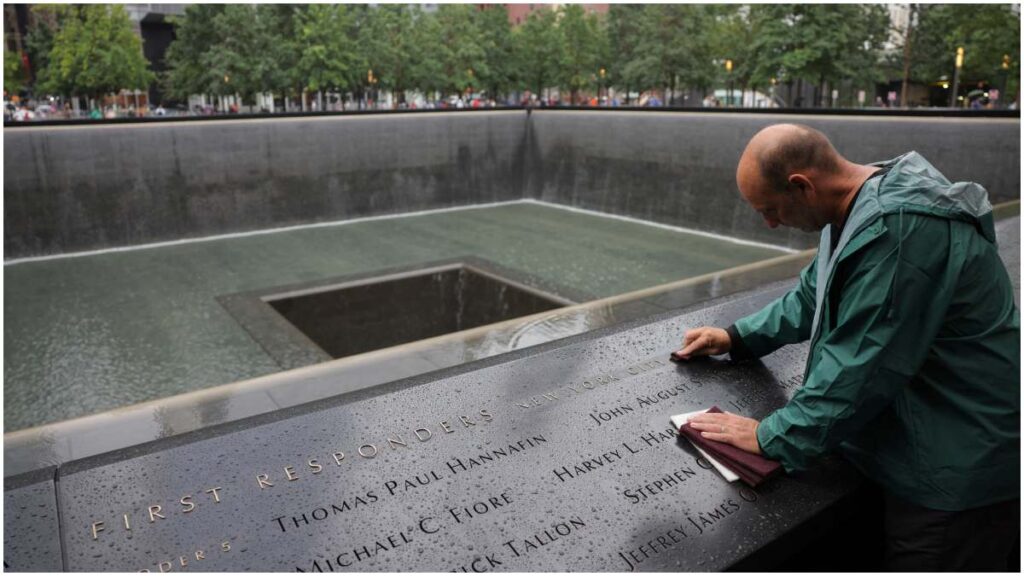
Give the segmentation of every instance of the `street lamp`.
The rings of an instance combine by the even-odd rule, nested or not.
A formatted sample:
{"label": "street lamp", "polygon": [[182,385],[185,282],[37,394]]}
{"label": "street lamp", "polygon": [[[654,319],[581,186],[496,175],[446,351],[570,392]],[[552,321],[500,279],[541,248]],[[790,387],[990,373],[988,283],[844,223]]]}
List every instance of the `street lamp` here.
{"label": "street lamp", "polygon": [[956,63],[954,77],[953,88],[951,96],[951,100],[950,107],[956,107],[960,70],[963,64],[964,52],[964,47],[958,47],[956,54]]}
{"label": "street lamp", "polygon": [[728,88],[727,97],[728,103],[731,108],[732,104],[732,75],[733,63],[731,59],[726,59],[725,66],[727,71],[728,77]]}
{"label": "street lamp", "polygon": [[1005,102],[1007,96],[1006,93],[1006,87],[1010,64],[1010,57],[1008,53],[1003,55],[1001,67],[1001,83],[999,95],[1001,102]]}
{"label": "street lamp", "polygon": [[374,87],[377,81],[373,73],[372,69],[369,69],[367,76],[368,88],[367,90],[369,98],[376,106],[376,96],[375,92]]}
{"label": "street lamp", "polygon": [[600,100],[601,98],[602,87],[603,87],[606,74],[606,68],[600,68],[599,71],[600,80],[598,90],[598,104],[601,104]]}

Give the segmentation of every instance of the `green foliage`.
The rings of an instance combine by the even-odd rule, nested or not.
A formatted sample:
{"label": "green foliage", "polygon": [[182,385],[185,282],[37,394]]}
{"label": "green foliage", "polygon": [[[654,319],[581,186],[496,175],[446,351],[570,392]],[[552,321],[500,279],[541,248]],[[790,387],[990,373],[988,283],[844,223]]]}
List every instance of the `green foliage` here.
{"label": "green foliage", "polygon": [[513,38],[515,49],[518,56],[516,60],[519,75],[525,86],[539,96],[545,88],[557,82],[559,73],[563,47],[557,27],[557,14],[549,9],[530,13],[526,21],[514,31]]}
{"label": "green foliage", "polygon": [[882,45],[888,35],[888,14],[883,6],[850,4],[810,5],[775,5],[752,5],[747,20],[750,30],[742,36],[750,40],[740,65],[740,76],[748,74],[752,85],[765,86],[773,77],[781,81],[802,80],[823,88],[826,82],[833,88],[843,82],[852,82],[858,85],[883,80],[880,67]]}
{"label": "green foliage", "polygon": [[[574,102],[579,92],[610,86],[631,91],[692,89],[703,91],[727,85],[764,90],[774,81],[800,80],[822,87],[860,87],[902,75],[902,54],[893,54],[886,71],[881,49],[889,34],[889,17],[885,6],[868,4],[766,4],[738,5],[656,4],[612,4],[606,17],[589,14],[580,4],[533,11],[521,26],[510,28],[504,7],[444,3],[431,13],[409,5],[194,4],[177,20],[176,39],[168,50],[165,89],[179,99],[191,94],[240,94],[249,103],[257,93],[271,91],[295,96],[308,91],[337,90],[361,97],[369,90],[391,90],[400,102],[412,88],[428,94],[485,91],[494,98],[525,88],[539,94],[555,85],[567,90]],[[150,76],[123,8],[103,5],[41,5],[32,9],[43,17],[25,39],[40,90],[64,94],[93,94],[145,86]],[[956,46],[964,46],[966,53],[962,82],[1008,83],[1014,94],[1019,83],[1019,17],[1005,5],[919,5],[920,21],[912,39],[912,79],[929,83],[951,75]],[[5,54],[5,81],[16,63]],[[1002,70],[1003,53],[1011,56],[1009,70]],[[726,72],[725,60],[732,60],[732,73]]]}
{"label": "green foliage", "polygon": [[415,18],[411,41],[414,48],[410,57],[410,83],[426,93],[431,100],[434,93],[444,91],[446,84],[442,63],[435,55],[441,51],[441,25],[435,13],[429,13],[417,12]]}
{"label": "green foliage", "polygon": [[496,99],[512,90],[519,77],[519,71],[515,62],[515,46],[512,31],[509,25],[507,11],[503,5],[492,5],[476,13],[477,27],[480,33],[480,40],[487,66],[486,71],[477,74],[481,86],[486,87],[489,96]]}
{"label": "green foliage", "polygon": [[311,4],[295,12],[296,42],[298,56],[297,71],[305,87],[312,92],[326,89],[345,90],[349,87],[357,62],[356,48],[355,43],[348,34],[352,24],[352,19],[346,5],[330,4]]}
{"label": "green foliage", "polygon": [[462,93],[471,88],[476,89],[481,87],[481,78],[487,78],[491,72],[486,59],[487,55],[483,45],[483,39],[474,16],[476,6],[465,4],[442,4],[437,11],[439,42],[435,56],[440,64],[444,80],[444,87],[447,92]]}
{"label": "green foliage", "polygon": [[415,49],[412,32],[413,24],[413,13],[407,5],[399,4],[384,4],[366,12],[364,21],[359,32],[359,44],[362,50],[362,60],[367,67],[360,71],[366,75],[371,69],[377,82],[375,87],[395,92],[399,101],[404,101],[404,92],[410,85],[412,55]]}
{"label": "green foliage", "polygon": [[49,66],[50,54],[58,27],[58,6],[41,4],[32,6],[33,22],[24,39],[25,50],[36,77],[36,85],[37,91],[46,91],[47,87],[52,85],[51,74],[53,69]]}
{"label": "green foliage", "polygon": [[570,92],[570,102],[576,103],[577,92],[589,86],[596,86],[596,76],[605,48],[603,31],[596,15],[586,13],[581,5],[569,4],[561,8],[558,23],[558,35],[561,43],[559,72],[560,85],[568,88]]}
{"label": "green foliage", "polygon": [[[915,81],[931,83],[944,78],[951,81],[954,73],[957,47],[963,47],[965,56],[960,80],[962,85],[984,82],[999,86],[1001,82],[1008,82],[1008,94],[1016,94],[1020,76],[1019,48],[1020,36],[1020,17],[1011,10],[1009,5],[992,4],[968,5],[933,4],[917,6],[920,13],[918,26],[911,39],[911,75]],[[1004,71],[1002,64],[1004,55],[1010,55],[1010,68]]]}
{"label": "green foliage", "polygon": [[203,54],[202,60],[206,67],[210,78],[207,91],[221,95],[240,94],[244,103],[253,104],[255,94],[270,90],[280,90],[291,84],[291,77],[281,64],[282,60],[289,61],[288,42],[282,43],[279,37],[287,20],[281,13],[290,6],[230,4],[213,17],[213,29],[217,41],[213,49]]}
{"label": "green foliage", "polygon": [[5,41],[4,46],[4,58],[3,62],[4,70],[4,91],[8,94],[12,95],[20,92],[24,85],[22,63],[18,54],[7,50],[7,45]]}
{"label": "green foliage", "polygon": [[130,19],[121,5],[74,5],[54,7],[58,23],[49,55],[41,75],[45,80],[39,87],[43,91],[66,95],[86,95],[94,97],[124,89],[144,89],[154,78],[142,53],[141,41],[133,32]]}
{"label": "green foliage", "polygon": [[224,11],[225,5],[209,4],[195,4],[187,6],[183,17],[170,19],[175,26],[176,40],[170,44],[165,55],[165,61],[168,67],[164,80],[164,90],[173,97],[184,100],[191,94],[200,94],[210,92],[210,87],[214,81],[214,72],[206,67],[206,55],[216,48],[215,18]]}
{"label": "green foliage", "polygon": [[624,89],[628,92],[642,84],[642,70],[630,65],[637,54],[637,46],[641,38],[641,28],[643,24],[644,6],[636,4],[612,4],[609,9],[607,20],[606,34],[608,51],[607,81]]}

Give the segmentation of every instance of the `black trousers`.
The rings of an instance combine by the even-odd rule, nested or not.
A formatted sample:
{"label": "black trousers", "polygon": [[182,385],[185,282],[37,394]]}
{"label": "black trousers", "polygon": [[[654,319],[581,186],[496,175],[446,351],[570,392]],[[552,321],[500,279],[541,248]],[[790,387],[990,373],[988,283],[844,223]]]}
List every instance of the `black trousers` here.
{"label": "black trousers", "polygon": [[908,572],[917,571],[1007,571],[1010,552],[1020,540],[1020,498],[977,508],[955,512],[939,511],[915,505],[886,494],[884,515],[886,542],[884,569],[888,571]]}

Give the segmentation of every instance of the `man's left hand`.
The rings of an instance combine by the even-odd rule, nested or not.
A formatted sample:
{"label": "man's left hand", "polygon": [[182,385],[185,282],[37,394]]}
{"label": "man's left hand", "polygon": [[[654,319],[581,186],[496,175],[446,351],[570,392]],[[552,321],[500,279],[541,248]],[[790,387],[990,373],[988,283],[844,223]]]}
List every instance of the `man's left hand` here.
{"label": "man's left hand", "polygon": [[688,421],[692,427],[701,432],[702,437],[712,440],[730,444],[745,451],[757,454],[762,454],[755,434],[760,421],[726,412],[721,413],[706,413],[695,416]]}

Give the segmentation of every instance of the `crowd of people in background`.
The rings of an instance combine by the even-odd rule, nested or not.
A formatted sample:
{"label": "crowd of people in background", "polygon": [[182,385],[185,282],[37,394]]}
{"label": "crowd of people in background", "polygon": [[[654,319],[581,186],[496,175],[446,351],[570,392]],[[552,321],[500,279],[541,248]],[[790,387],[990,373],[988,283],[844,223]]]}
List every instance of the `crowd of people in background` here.
{"label": "crowd of people in background", "polygon": [[[165,107],[162,103],[156,106],[111,103],[95,104],[90,108],[74,109],[70,102],[63,102],[58,99],[26,100],[15,97],[10,101],[4,101],[4,122],[15,122],[58,120],[90,120],[176,116],[211,116],[241,114],[263,114],[309,112],[336,112],[397,109],[401,110],[420,109],[477,109],[513,106],[538,108],[571,106],[584,107],[660,107],[681,105],[678,101],[667,105],[655,90],[632,94],[630,99],[625,101],[616,92],[609,95],[579,94],[575,101],[571,101],[568,94],[537,95],[527,91],[507,100],[497,100],[482,94],[469,93],[452,95],[446,99],[428,100],[422,97],[398,102],[380,100],[373,98],[343,100],[339,98],[328,99],[322,107],[316,99],[310,99],[305,109],[293,103],[289,108],[278,104],[271,108],[266,105],[242,106],[236,101],[218,106],[209,103]],[[972,110],[986,110],[994,108],[991,98],[978,89],[967,96],[966,108]],[[700,106],[704,108],[717,108],[728,106],[713,93],[701,99]],[[875,108],[891,108],[879,95],[873,102]],[[1015,101],[1006,108],[1014,111],[1018,107]]]}

